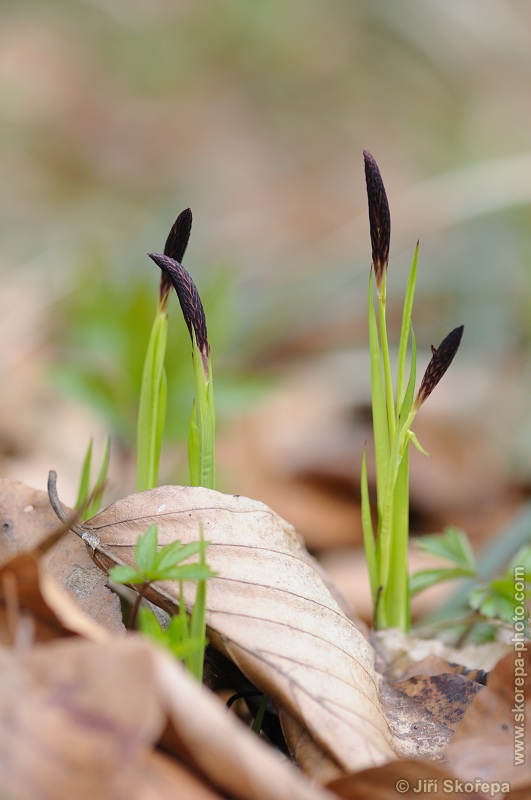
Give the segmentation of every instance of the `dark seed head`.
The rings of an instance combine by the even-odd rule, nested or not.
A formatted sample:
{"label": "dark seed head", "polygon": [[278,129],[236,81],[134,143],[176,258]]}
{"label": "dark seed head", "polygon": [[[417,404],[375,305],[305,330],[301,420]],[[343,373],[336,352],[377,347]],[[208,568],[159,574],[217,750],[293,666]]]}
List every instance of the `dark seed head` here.
{"label": "dark seed head", "polygon": [[204,370],[208,362],[210,347],[209,347],[205,314],[201,300],[194,282],[185,268],[173,258],[165,254],[148,253],[149,257],[156,263],[167,277],[175,289],[180,303],[184,318],[192,340],[194,334],[202,358]]}
{"label": "dark seed head", "polygon": [[366,179],[372,253],[372,262],[378,288],[381,286],[385,270],[387,269],[389,259],[391,224],[389,207],[385,189],[377,163],[369,151],[363,150]]}
{"label": "dark seed head", "polygon": [[192,213],[189,207],[179,214],[168,235],[164,249],[164,255],[168,256],[181,265],[187,248],[192,226]]}
{"label": "dark seed head", "polygon": [[464,326],[459,326],[449,333],[441,343],[438,348],[431,347],[432,351],[432,357],[422,379],[415,403],[417,410],[425,401],[439,382],[449,367],[456,354],[460,344],[464,328]]}
{"label": "dark seed head", "polygon": [[[180,213],[174,223],[167,238],[164,249],[164,255],[169,257],[180,264],[182,263],[189,239],[192,225],[192,211],[188,208]],[[159,297],[162,305],[166,305],[172,284],[168,273],[162,271],[161,276]]]}

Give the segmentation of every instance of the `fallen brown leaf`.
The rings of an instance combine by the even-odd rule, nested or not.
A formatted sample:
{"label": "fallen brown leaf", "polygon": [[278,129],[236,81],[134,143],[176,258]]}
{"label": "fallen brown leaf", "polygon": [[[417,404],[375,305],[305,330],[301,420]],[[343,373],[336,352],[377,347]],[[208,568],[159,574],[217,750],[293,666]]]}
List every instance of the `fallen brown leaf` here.
{"label": "fallen brown leaf", "polygon": [[343,776],[344,772],[334,759],[325,753],[323,749],[311,736],[307,728],[289,714],[286,710],[281,708],[279,714],[286,739],[290,742],[292,750],[292,757],[302,770],[311,776],[312,780],[320,784],[325,784],[334,779]]}
{"label": "fallen brown leaf", "polygon": [[21,553],[0,565],[0,639],[5,644],[19,644],[23,642],[27,646],[36,642],[43,642],[66,636],[79,635],[94,641],[106,640],[110,635],[108,631],[80,609],[67,593],[43,570],[37,557],[31,553]]}
{"label": "fallen brown leaf", "polygon": [[[155,489],[123,498],[86,523],[83,536],[94,549],[95,562],[106,568],[116,563],[132,563],[136,538],[153,522],[158,523],[159,543],[197,540],[201,525],[209,545],[206,559],[219,576],[209,582],[207,598],[208,639],[234,662],[247,678],[308,729],[311,738],[345,771],[382,763],[395,756],[393,739],[380,705],[372,648],[334,601],[315,568],[305,559],[305,552],[293,528],[263,504],[240,496],[229,496],[205,489],[173,486]],[[169,582],[153,586],[148,598],[172,612],[177,608],[178,586]],[[194,588],[185,588],[186,604],[193,603]]]}
{"label": "fallen brown leaf", "polygon": [[[472,681],[485,684],[487,673],[479,669],[471,670],[459,664],[449,662],[442,658],[433,654],[431,654],[420,660],[416,661],[409,660],[403,662],[402,669],[406,670],[400,675],[399,680],[404,681],[416,676],[435,676],[445,674],[460,674]],[[396,661],[393,668],[398,666]]]}
{"label": "fallen brown leaf", "polygon": [[[452,738],[447,753],[449,766],[460,778],[470,780],[479,775],[489,781],[509,781],[512,790],[531,783],[531,673],[531,645],[526,641],[525,649],[511,652],[496,665],[490,674],[485,688],[475,697],[463,718],[461,725]],[[521,764],[516,763],[519,753]]]}
{"label": "fallen brown leaf", "polygon": [[455,731],[459,725],[465,712],[475,695],[484,688],[479,684],[460,674],[443,673],[435,675],[416,675],[406,680],[395,683],[394,688],[411,698],[413,698],[437,720],[441,721],[448,729]]}
{"label": "fallen brown leaf", "polygon": [[[2,795],[30,800],[52,800],[69,796],[81,800],[117,800],[171,800],[209,800],[217,795],[209,786],[239,800],[326,800],[331,795],[313,786],[288,763],[282,763],[275,754],[235,718],[227,713],[218,699],[188,676],[180,665],[148,643],[134,636],[101,643],[72,640],[36,646],[26,652],[0,651],[0,783]],[[181,763],[152,751],[164,731],[164,747],[172,754],[177,754]]]}
{"label": "fallen brown leaf", "polygon": [[413,760],[403,760],[392,762],[377,768],[368,769],[354,774],[347,775],[328,784],[327,788],[346,800],[397,800],[400,796],[408,798],[417,797],[423,798],[428,797],[434,800],[467,800],[484,800],[485,795],[473,790],[464,792],[455,776],[450,772],[439,765]]}
{"label": "fallen brown leaf", "polygon": [[[124,633],[119,597],[108,589],[106,576],[96,568],[83,542],[71,532],[67,532],[58,543],[47,552],[40,560],[41,565],[48,576],[52,577],[70,596],[81,609],[87,613],[98,623],[114,633]],[[58,520],[51,508],[47,493],[32,489],[22,483],[5,478],[0,478],[0,526],[3,532],[0,542],[0,563],[16,553],[32,550],[58,526]]]}
{"label": "fallen brown leaf", "polygon": [[429,761],[440,761],[444,758],[449,740],[453,732],[443,721],[437,719],[421,703],[401,692],[384,680],[381,685],[381,700],[383,708],[393,734],[397,749],[403,758],[412,758],[425,759]]}

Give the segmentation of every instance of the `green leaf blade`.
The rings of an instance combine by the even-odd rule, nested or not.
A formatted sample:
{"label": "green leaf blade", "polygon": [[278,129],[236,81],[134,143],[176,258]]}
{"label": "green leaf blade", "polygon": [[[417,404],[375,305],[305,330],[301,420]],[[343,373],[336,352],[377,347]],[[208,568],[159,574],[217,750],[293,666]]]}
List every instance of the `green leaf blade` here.
{"label": "green leaf blade", "polygon": [[371,594],[374,602],[375,602],[378,585],[378,581],[376,561],[376,550],[370,503],[366,459],[366,450],[364,449],[362,457],[361,476],[361,508],[362,526],[364,547],[371,588]]}
{"label": "green leaf blade", "polygon": [[79,485],[78,494],[75,504],[75,509],[81,512],[86,506],[90,491],[90,477],[93,446],[93,440],[91,437],[83,461]]}
{"label": "green leaf blade", "polygon": [[376,465],[377,496],[380,516],[381,512],[380,505],[385,494],[389,469],[390,452],[389,433],[384,387],[382,373],[382,367],[376,318],[373,296],[372,274],[371,273],[369,287],[369,308],[368,312],[372,402],[372,410]]}
{"label": "green leaf blade", "polygon": [[412,597],[423,591],[439,583],[460,578],[469,578],[475,574],[461,567],[449,568],[443,567],[421,570],[413,574],[410,579],[410,591]]}
{"label": "green leaf blade", "polygon": [[157,540],[158,536],[157,530],[157,526],[154,522],[148,528],[144,534],[139,536],[135,548],[135,562],[138,569],[145,574],[149,575],[154,572],[158,551],[158,544]]}
{"label": "green leaf blade", "polygon": [[[403,309],[401,331],[399,343],[397,371],[396,394],[396,413],[402,413],[402,407],[404,400],[404,394],[407,352],[409,333],[412,328],[411,322],[412,316],[412,310],[416,285],[419,247],[419,243],[417,242],[408,278]],[[407,414],[401,418],[406,418]],[[409,413],[409,407],[406,412]]]}
{"label": "green leaf blade", "polygon": [[468,570],[471,574],[475,574],[477,569],[475,556],[474,555],[467,536],[465,532],[453,526],[447,526],[442,534],[434,534],[416,539],[416,545],[421,551],[441,558],[455,564],[463,569]]}
{"label": "green leaf blade", "polygon": [[128,565],[118,565],[111,568],[108,573],[111,580],[117,583],[124,584],[141,584],[146,582],[144,573],[135,568]]}
{"label": "green leaf blade", "polygon": [[167,339],[168,318],[166,312],[159,303],[153,324],[144,363],[141,384],[137,428],[137,471],[136,490],[141,491],[156,487],[158,483],[158,471],[166,404],[166,385],[164,371],[164,362]]}

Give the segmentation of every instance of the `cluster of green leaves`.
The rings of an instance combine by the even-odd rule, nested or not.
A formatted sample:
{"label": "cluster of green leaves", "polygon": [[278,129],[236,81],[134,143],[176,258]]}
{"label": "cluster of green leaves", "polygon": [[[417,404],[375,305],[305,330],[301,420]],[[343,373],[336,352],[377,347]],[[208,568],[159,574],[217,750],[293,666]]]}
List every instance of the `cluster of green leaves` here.
{"label": "cluster of green leaves", "polygon": [[[135,565],[117,565],[109,571],[110,578],[117,583],[139,586],[139,601],[147,587],[158,581],[178,581],[180,589],[179,613],[170,622],[169,627],[163,630],[154,614],[147,609],[141,609],[140,622],[141,630],[161,644],[169,648],[178,658],[182,659],[189,670],[200,681],[202,677],[204,653],[206,645],[205,627],[206,599],[206,581],[216,574],[206,564],[206,548],[208,543],[204,541],[201,532],[200,540],[183,545],[179,540],[159,548],[157,525],[152,523],[144,534],[138,537],[134,554]],[[186,613],[183,595],[183,581],[195,581],[197,585],[195,602],[190,616]],[[198,554],[199,560],[190,564],[188,560]]]}
{"label": "cluster of green leaves", "polygon": [[422,570],[412,575],[410,581],[410,590],[412,596],[440,582],[458,579],[474,579],[467,592],[467,601],[469,608],[488,621],[500,621],[511,626],[515,611],[515,568],[521,569],[525,577],[525,591],[526,603],[531,599],[531,544],[523,545],[513,556],[502,573],[488,580],[483,580],[466,533],[452,526],[448,526],[442,533],[420,537],[415,540],[416,546],[423,552],[442,559],[452,565]]}
{"label": "cluster of green leaves", "polygon": [[[376,468],[377,518],[376,537],[373,527],[365,453],[362,460],[361,481],[362,527],[372,595],[375,628],[398,627],[408,631],[410,624],[410,604],[408,578],[409,503],[409,444],[413,443],[423,454],[427,455],[411,429],[415,416],[449,367],[460,344],[463,327],[455,328],[436,348],[432,347],[432,357],[425,371],[418,391],[415,396],[416,374],[416,344],[411,320],[417,273],[418,242],[414,254],[404,298],[395,389],[393,385],[386,320],[387,275],[389,258],[391,222],[386,192],[376,161],[368,151],[364,151],[372,254],[372,264],[369,279],[369,299],[368,314],[374,443]],[[377,303],[374,298],[373,277],[376,285]],[[409,372],[407,364],[410,349]]]}
{"label": "cluster of green leaves", "polygon": [[[163,254],[149,254],[161,270],[159,297],[142,371],[137,423],[137,492],[158,486],[159,464],[166,419],[167,401],[167,382],[165,364],[168,335],[168,308],[172,285],[176,291],[191,338],[195,391],[188,441],[190,483],[213,489],[215,485],[214,441],[215,431],[215,412],[211,361],[203,306],[193,280],[180,262],[186,250],[192,223],[191,209],[185,209],[177,218],[167,239]],[[141,587],[132,615],[134,622],[145,590],[154,581],[173,580],[180,583],[179,614],[172,619],[167,629],[163,630],[149,610],[143,609],[140,618],[140,627],[180,657],[195,676],[201,679],[206,641],[206,580],[214,575],[206,563],[206,546],[200,530],[198,541],[183,545],[177,541],[158,550],[156,525],[152,525],[139,537],[135,550],[135,566],[122,565],[110,570],[110,577],[116,582]],[[95,490],[90,493],[90,476],[92,453],[92,440],[83,463],[77,506],[87,519],[98,511],[109,462],[109,442],[108,440]],[[185,608],[182,587],[185,580],[196,581],[196,598],[189,617]],[[199,563],[183,563],[198,553]]]}
{"label": "cluster of green leaves", "polygon": [[[406,291],[399,348],[396,394],[393,390],[385,317],[386,305],[385,293],[386,271],[383,275],[382,286],[378,295],[379,317],[378,321],[374,302],[372,273],[369,286],[369,330],[373,423],[375,450],[378,528],[376,538],[373,529],[365,454],[362,460],[362,481],[361,488],[364,543],[370,579],[376,627],[410,627],[409,599],[407,584],[407,556],[409,533],[409,444],[411,440],[422,450],[410,428],[414,415],[412,411],[416,376],[416,346],[411,324],[411,316],[416,279],[418,246],[414,255]],[[409,374],[407,378],[407,353],[409,340],[411,344]]]}

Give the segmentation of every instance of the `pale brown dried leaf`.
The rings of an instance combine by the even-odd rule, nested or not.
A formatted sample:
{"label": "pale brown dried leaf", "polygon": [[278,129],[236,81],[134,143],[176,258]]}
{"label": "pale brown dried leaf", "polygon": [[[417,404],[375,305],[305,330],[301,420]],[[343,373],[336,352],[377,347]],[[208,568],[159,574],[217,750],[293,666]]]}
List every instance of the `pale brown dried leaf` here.
{"label": "pale brown dried leaf", "polygon": [[[152,523],[158,523],[160,545],[179,539],[184,542],[198,539],[200,525],[209,544],[206,560],[219,576],[209,582],[207,596],[207,620],[209,641],[230,657],[251,681],[307,728],[313,740],[346,771],[382,763],[394,757],[393,739],[380,706],[372,648],[334,601],[315,568],[305,560],[305,552],[293,528],[262,503],[197,487],[163,487],[124,498],[86,523],[84,537],[95,549],[96,562],[108,567],[115,563],[132,563],[136,538]],[[154,586],[149,598],[169,610],[175,610],[178,593],[177,585],[170,583]],[[185,598],[188,605],[193,601],[193,587],[187,587]]]}
{"label": "pale brown dried leaf", "polygon": [[108,630],[94,621],[90,616],[83,612],[68,594],[43,570],[39,560],[31,553],[21,553],[4,562],[0,567],[0,641],[4,644],[31,644],[69,636],[81,636],[96,641],[105,641],[110,635]]}
{"label": "pale brown dried leaf", "polygon": [[197,771],[230,796],[244,800],[333,800],[328,793],[312,784],[288,762],[282,762],[277,755],[234,716],[229,714],[216,696],[201,687],[167,657],[161,653],[156,662],[156,678],[162,701],[169,719],[162,741],[163,747],[170,752],[177,754]]}
{"label": "pale brown dried leaf", "polygon": [[[218,699],[190,678],[181,666],[156,648],[134,636],[98,644],[76,640],[35,647],[26,653],[0,651],[0,788],[8,796],[39,800],[74,797],[78,800],[114,800],[119,797],[129,800],[182,800],[207,800],[218,796],[216,792],[242,800],[326,800],[332,797],[325,791],[314,787],[289,764],[280,762],[277,756],[225,709]],[[152,751],[164,731],[164,749],[180,758],[181,764]]]}
{"label": "pale brown dried leaf", "polygon": [[417,675],[395,683],[393,687],[410,698],[417,700],[422,709],[426,709],[434,719],[440,721],[450,730],[455,731],[459,725],[466,710],[472,700],[484,687],[463,675],[446,673],[434,675]]}
{"label": "pale brown dried leaf", "polygon": [[443,721],[436,719],[422,703],[400,692],[385,681],[381,683],[381,702],[395,741],[397,750],[403,758],[414,758],[438,761],[444,758],[448,743],[453,732]]}
{"label": "pale brown dried leaf", "polygon": [[113,641],[102,645],[76,640],[37,646],[24,653],[11,652],[11,657],[3,659],[0,686],[0,784],[7,797],[48,799],[74,797],[78,800],[118,797],[143,797],[137,790],[141,776],[137,762],[160,733],[164,724],[164,714],[157,699],[149,653],[132,642]]}
{"label": "pale brown dried leaf", "polygon": [[[464,715],[461,725],[452,738],[448,748],[448,765],[461,779],[470,780],[480,774],[485,780],[498,781],[508,781],[514,790],[531,782],[531,645],[526,641],[524,649],[509,653],[494,668],[490,674],[485,688],[475,698]],[[521,726],[521,735],[517,740],[522,743],[521,764],[515,765],[515,746],[517,726]]]}
{"label": "pale brown dried leaf", "polygon": [[[107,588],[107,578],[95,566],[84,544],[72,532],[67,532],[55,546],[41,558],[41,576],[46,574],[65,590],[78,607],[87,613],[98,623],[114,633],[124,633],[119,597]],[[20,482],[0,477],[0,564],[16,553],[31,550],[48,535],[60,525],[51,507],[47,493],[33,489]]]}
{"label": "pale brown dried leaf", "polygon": [[344,775],[344,772],[334,759],[325,753],[323,749],[311,736],[307,728],[292,716],[284,709],[279,709],[279,715],[284,733],[291,746],[292,757],[305,773],[309,775],[313,781],[323,785]]}
{"label": "pale brown dried leaf", "polygon": [[473,791],[462,792],[454,775],[439,765],[413,760],[393,761],[378,768],[369,769],[337,779],[328,784],[328,788],[345,800],[397,800],[401,795],[408,798],[415,797],[423,798],[428,797],[434,800],[463,800],[464,796],[468,800],[484,800],[484,795]]}

